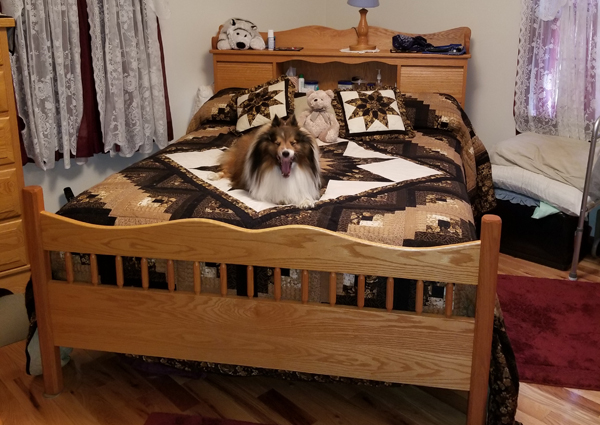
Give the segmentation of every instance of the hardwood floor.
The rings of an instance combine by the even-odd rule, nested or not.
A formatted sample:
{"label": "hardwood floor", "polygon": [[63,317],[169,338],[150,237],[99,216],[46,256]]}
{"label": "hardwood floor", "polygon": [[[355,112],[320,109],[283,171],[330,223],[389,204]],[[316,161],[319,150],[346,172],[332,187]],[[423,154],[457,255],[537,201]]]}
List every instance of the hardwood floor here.
{"label": "hardwood floor", "polygon": [[[211,375],[203,379],[192,379],[175,376],[157,376],[139,372],[126,365],[117,355],[75,349],[70,364],[65,367],[65,391],[58,397],[51,399],[43,398],[42,378],[25,375],[24,342],[0,348],[0,425],[142,425],[150,412],[165,412],[199,414],[208,417],[222,417],[266,424],[291,425],[336,424],[407,424],[442,425],[463,424],[467,393],[412,387],[376,387],[284,381],[265,377],[235,377]],[[526,425],[596,425],[600,423],[600,392],[530,385],[521,383],[518,418]],[[566,279],[567,273],[502,255],[500,263],[500,273]],[[580,280],[600,282],[600,260],[587,258],[579,265]]]}

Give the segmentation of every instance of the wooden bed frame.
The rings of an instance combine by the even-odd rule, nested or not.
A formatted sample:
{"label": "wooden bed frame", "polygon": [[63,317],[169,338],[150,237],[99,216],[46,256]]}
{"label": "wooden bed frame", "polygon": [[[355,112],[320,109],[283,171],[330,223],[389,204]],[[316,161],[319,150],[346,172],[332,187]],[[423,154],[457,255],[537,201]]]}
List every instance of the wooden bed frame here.
{"label": "wooden bed frame", "polygon": [[[286,226],[263,230],[249,230],[206,219],[187,219],[149,225],[117,227],[92,225],[72,220],[44,211],[41,187],[28,187],[23,190],[28,249],[30,256],[46,394],[57,395],[64,389],[58,346],[252,366],[393,382],[469,391],[467,424],[485,424],[501,223],[497,216],[483,216],[481,241],[429,248],[411,248],[383,245],[308,226]],[[447,290],[446,315],[422,314],[423,280],[478,285],[475,319],[452,316],[452,290]],[[231,296],[227,294],[226,263],[275,267],[275,299]],[[393,278],[418,279],[416,312],[393,311]],[[388,276],[387,311],[364,307],[364,275]],[[358,301],[356,307],[335,305],[335,273],[359,274]],[[308,270],[330,272],[330,304],[308,303]],[[302,301],[281,300],[281,268],[302,269]],[[169,290],[148,290],[147,258],[166,258]],[[200,261],[221,263],[221,294],[211,294],[202,292]],[[175,290],[173,260],[194,261],[194,292]],[[142,257],[142,288],[124,287],[122,259],[126,256]],[[99,285],[96,255],[116,255],[117,286]],[[71,252],[91,254],[91,283],[74,282]],[[50,272],[49,251],[65,252],[67,281],[54,281]],[[248,294],[254,294],[253,273],[248,273]]]}

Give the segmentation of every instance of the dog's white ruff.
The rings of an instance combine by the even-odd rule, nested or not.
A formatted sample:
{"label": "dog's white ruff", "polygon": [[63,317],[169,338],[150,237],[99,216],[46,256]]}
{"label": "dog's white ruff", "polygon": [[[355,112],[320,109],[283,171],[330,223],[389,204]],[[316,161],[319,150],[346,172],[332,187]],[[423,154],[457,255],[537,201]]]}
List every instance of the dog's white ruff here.
{"label": "dog's white ruff", "polygon": [[319,181],[310,170],[298,166],[297,163],[293,163],[291,172],[289,178],[283,178],[280,167],[275,166],[271,169],[264,172],[259,182],[259,176],[253,176],[250,180],[249,192],[251,197],[257,200],[277,204],[291,204],[296,205],[302,208],[312,207],[319,197]]}

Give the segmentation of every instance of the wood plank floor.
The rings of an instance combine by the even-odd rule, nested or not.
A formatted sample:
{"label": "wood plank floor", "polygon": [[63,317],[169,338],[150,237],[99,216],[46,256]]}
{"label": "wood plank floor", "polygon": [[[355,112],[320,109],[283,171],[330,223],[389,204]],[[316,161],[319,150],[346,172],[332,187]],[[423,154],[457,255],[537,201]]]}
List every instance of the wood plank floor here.
{"label": "wood plank floor", "polygon": [[[0,348],[0,425],[142,425],[150,412],[166,412],[196,414],[267,424],[289,425],[341,424],[405,424],[442,425],[463,424],[467,393],[412,387],[376,387],[284,381],[265,377],[235,377],[211,375],[203,379],[191,379],[174,376],[154,376],[135,371],[112,354],[80,350],[73,351],[73,361],[65,367],[65,391],[59,397],[48,399],[43,397],[41,376],[34,378],[25,374],[24,342]],[[521,384],[518,419],[526,425],[600,425],[600,392]],[[501,255],[500,273],[566,279],[568,273]],[[600,260],[587,258],[580,265],[580,280],[600,282]]]}

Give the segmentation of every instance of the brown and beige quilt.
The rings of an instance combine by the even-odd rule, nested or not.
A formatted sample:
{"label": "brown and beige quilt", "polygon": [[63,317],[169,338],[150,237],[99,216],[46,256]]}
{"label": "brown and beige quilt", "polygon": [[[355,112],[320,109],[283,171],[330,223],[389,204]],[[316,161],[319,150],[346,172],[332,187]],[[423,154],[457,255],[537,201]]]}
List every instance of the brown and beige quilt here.
{"label": "brown and beige quilt", "polygon": [[[215,180],[218,156],[237,139],[237,133],[211,128],[189,134],[161,151],[128,167],[82,193],[58,211],[60,215],[91,223],[105,225],[135,225],[187,218],[208,218],[251,229],[257,229],[292,224],[311,225],[382,243],[415,247],[451,244],[477,239],[476,220],[495,205],[488,155],[459,105],[449,95],[424,95],[404,95],[407,114],[415,127],[415,137],[404,139],[391,138],[367,142],[346,139],[320,146],[323,184],[320,200],[310,209],[301,209],[292,205],[274,205],[252,200],[245,191],[231,189],[226,179]],[[495,329],[491,379],[490,423],[508,423],[515,410],[518,379],[499,309]],[[266,373],[252,368],[149,358],[154,361],[189,370],[214,370],[239,375]],[[394,309],[414,310],[415,282],[396,280]],[[453,313],[471,317],[474,313],[474,288],[456,286]],[[375,307],[385,306],[385,277],[368,277],[365,305]],[[430,312],[443,311],[445,284],[429,281],[425,295],[425,309]],[[228,265],[228,288],[231,294],[246,295],[246,266]],[[356,276],[338,275],[337,303],[355,304]],[[255,268],[255,296],[270,297],[273,291],[273,277],[270,269]],[[300,299],[300,282],[298,270],[284,270],[282,282],[283,298]],[[320,273],[311,273],[309,298],[315,302],[328,302],[327,275],[324,280]],[[218,264],[203,263],[203,291],[219,292]],[[151,287],[166,288],[166,266],[162,260],[151,261]],[[176,263],[177,290],[191,289],[192,264]],[[110,258],[99,258],[99,267],[102,284],[114,284],[114,261]],[[138,260],[133,258],[126,261],[126,285],[141,285]],[[76,279],[89,281],[88,258],[74,255]],[[54,278],[65,278],[60,253],[52,253]],[[294,378],[307,378],[294,373]]]}

